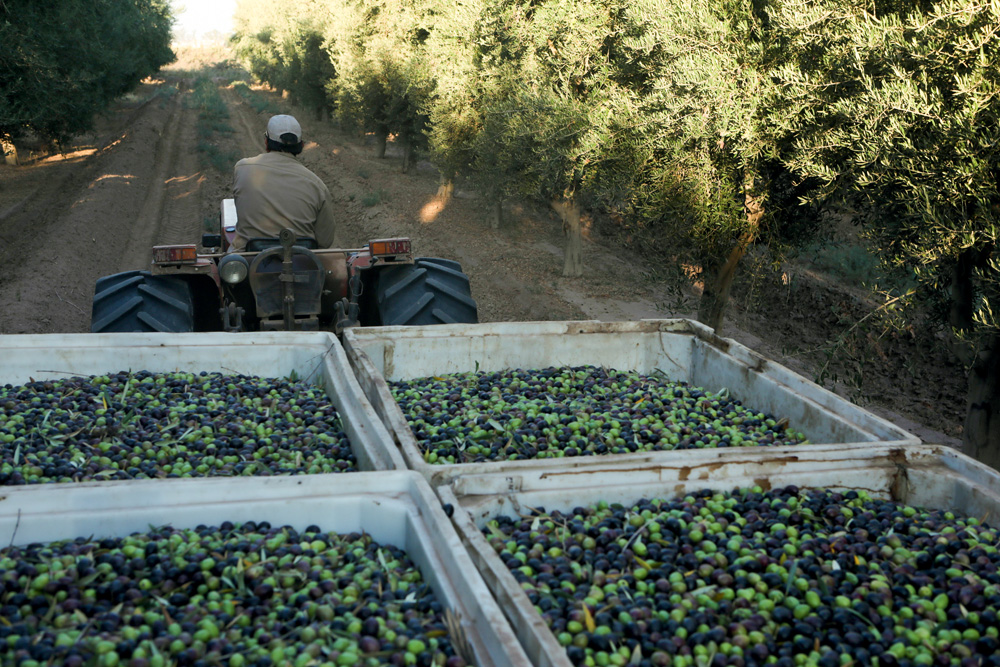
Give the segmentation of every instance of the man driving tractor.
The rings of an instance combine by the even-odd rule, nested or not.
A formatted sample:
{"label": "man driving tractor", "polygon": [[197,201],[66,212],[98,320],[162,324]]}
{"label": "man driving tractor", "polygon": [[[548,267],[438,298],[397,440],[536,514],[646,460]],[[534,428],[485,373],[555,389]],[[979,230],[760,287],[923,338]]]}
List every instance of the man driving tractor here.
{"label": "man driving tractor", "polygon": [[320,248],[332,247],[334,243],[334,216],[329,190],[322,180],[295,158],[303,150],[302,133],[299,122],[291,115],[275,115],[269,120],[265,137],[265,152],[257,156],[241,159],[234,167],[234,196],[237,213],[236,236],[230,251],[243,251],[248,240],[255,238],[276,238],[284,228],[291,228],[297,238],[314,238]]}
{"label": "man driving tractor", "polygon": [[[204,233],[200,244],[207,252],[199,253],[195,243],[154,246],[150,270],[125,271],[102,277],[95,284],[90,330],[94,332],[157,332],[326,330],[338,333],[351,326],[412,325],[478,322],[477,304],[472,297],[468,278],[454,260],[431,257],[413,257],[409,238],[373,239],[357,250],[334,249],[336,225],[329,190],[321,179],[295,159],[303,150],[301,127],[293,117],[279,114],[268,121],[264,154],[238,161],[234,173],[234,199],[221,202],[218,233]],[[239,252],[218,252],[230,248]]]}

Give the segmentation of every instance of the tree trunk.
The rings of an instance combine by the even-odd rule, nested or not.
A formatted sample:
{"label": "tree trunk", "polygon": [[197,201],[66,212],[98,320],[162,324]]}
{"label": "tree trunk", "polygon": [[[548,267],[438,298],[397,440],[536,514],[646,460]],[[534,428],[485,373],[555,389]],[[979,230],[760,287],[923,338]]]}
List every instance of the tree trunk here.
{"label": "tree trunk", "polygon": [[967,413],[963,434],[964,451],[979,461],[996,469],[1000,469],[1000,334],[993,334],[984,337],[981,347],[974,359],[969,378]]}
{"label": "tree trunk", "polygon": [[16,146],[10,141],[6,139],[0,139],[0,150],[3,154],[5,164],[15,166],[18,164],[18,156]]}
{"label": "tree trunk", "polygon": [[490,228],[496,230],[502,226],[504,217],[503,212],[503,198],[497,198],[493,204],[490,219]]}
{"label": "tree trunk", "polygon": [[704,288],[699,304],[698,321],[721,333],[733,281],[740,261],[756,238],[759,231],[760,222],[764,212],[763,196],[755,192],[753,186],[753,177],[748,177],[744,191],[744,208],[747,218],[747,229],[739,238],[725,262],[717,272],[705,271]]}
{"label": "tree trunk", "polygon": [[376,157],[379,159],[384,159],[386,153],[388,134],[388,130],[380,130],[382,129],[376,131],[375,135],[376,143]]}
{"label": "tree trunk", "polygon": [[[975,325],[974,318],[974,311],[975,291],[973,281],[973,273],[980,258],[980,251],[974,248],[964,250],[960,254],[953,268],[950,289],[950,302],[948,320],[952,328],[957,331],[970,331]],[[951,351],[964,365],[972,365],[975,361],[975,351],[967,341],[952,337],[950,347]]]}
{"label": "tree trunk", "polygon": [[704,280],[704,288],[699,303],[697,320],[721,334],[725,314],[728,304],[731,288],[740,259],[744,256],[747,248],[752,241],[752,237],[747,233],[740,238],[727,259],[717,271],[707,271]]}
{"label": "tree trunk", "polygon": [[453,195],[454,191],[454,182],[453,178],[443,176],[442,174],[438,190],[435,197],[443,203],[449,202]]}
{"label": "tree trunk", "polygon": [[579,208],[574,199],[553,200],[550,205],[561,216],[564,232],[567,237],[563,275],[569,277],[579,277],[583,275],[583,244],[581,214]]}
{"label": "tree trunk", "polygon": [[402,168],[402,173],[409,173],[412,162],[412,144],[408,137],[403,137],[402,140],[403,155]]}

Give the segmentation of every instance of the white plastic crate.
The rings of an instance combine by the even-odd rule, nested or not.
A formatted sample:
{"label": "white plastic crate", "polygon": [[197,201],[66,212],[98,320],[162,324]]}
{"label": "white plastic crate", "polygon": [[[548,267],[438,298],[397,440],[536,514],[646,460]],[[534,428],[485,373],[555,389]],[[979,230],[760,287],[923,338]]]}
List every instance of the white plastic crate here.
{"label": "white plastic crate", "polygon": [[404,549],[417,566],[443,606],[456,615],[478,666],[530,665],[503,614],[482,581],[432,490],[422,478],[409,470],[360,473],[309,475],[290,477],[166,480],[153,484],[136,480],[75,485],[43,485],[7,488],[0,497],[0,544],[6,546],[84,537],[119,537],[161,525],[183,528],[232,522],[268,521],[274,526],[290,525],[299,531],[314,523],[323,530],[344,533],[365,531],[377,541]]}
{"label": "white plastic crate", "polygon": [[575,469],[557,473],[532,471],[513,477],[502,474],[467,475],[437,488],[441,500],[454,506],[453,522],[477,566],[507,616],[532,662],[539,667],[567,667],[571,664],[560,645],[511,573],[480,531],[492,517],[524,515],[531,507],[565,511],[599,501],[631,503],[643,498],[673,498],[698,489],[729,490],[760,485],[764,490],[789,486],[838,490],[863,490],[875,497],[932,509],[948,509],[967,516],[997,521],[1000,516],[1000,473],[944,446],[919,445],[912,447],[870,447],[821,452],[809,447],[781,459],[750,456],[743,459],[675,465],[661,462],[638,469],[613,464],[600,469]]}
{"label": "white plastic crate", "polygon": [[322,385],[341,418],[360,470],[384,470],[405,469],[405,463],[373,408],[361,390],[339,342],[332,334],[321,332],[271,332],[250,334],[206,333],[179,334],[141,333],[17,335],[0,336],[0,384],[22,384],[31,380],[46,380],[78,375],[100,375],[119,371],[184,372],[217,372],[275,378],[286,377],[294,372],[303,380]]}
{"label": "white plastic crate", "polygon": [[751,408],[789,419],[790,426],[810,438],[809,448],[869,447],[874,444],[915,445],[920,439],[732,340],[716,336],[709,328],[686,319],[627,322],[542,322],[412,327],[379,327],[351,329],[344,333],[344,346],[362,388],[411,466],[437,485],[459,475],[505,471],[513,474],[538,470],[587,468],[621,462],[636,467],[676,460],[723,461],[753,455],[782,456],[800,447],[746,447],[582,456],[554,459],[454,464],[427,464],[401,410],[391,395],[387,382],[460,372],[590,365],[649,373],[658,368],[670,378],[715,391],[727,388],[731,395]]}

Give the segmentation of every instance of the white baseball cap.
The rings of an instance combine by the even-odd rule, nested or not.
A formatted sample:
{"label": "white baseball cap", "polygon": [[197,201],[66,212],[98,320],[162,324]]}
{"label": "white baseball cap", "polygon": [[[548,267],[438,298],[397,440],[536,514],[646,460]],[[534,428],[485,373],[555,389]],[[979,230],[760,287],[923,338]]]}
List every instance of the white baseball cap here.
{"label": "white baseball cap", "polygon": [[[302,139],[301,125],[297,121],[292,115],[274,115],[268,122],[266,135],[271,140],[287,144],[296,144],[301,143]],[[295,141],[287,141],[282,138],[287,134],[291,134],[295,136]]]}

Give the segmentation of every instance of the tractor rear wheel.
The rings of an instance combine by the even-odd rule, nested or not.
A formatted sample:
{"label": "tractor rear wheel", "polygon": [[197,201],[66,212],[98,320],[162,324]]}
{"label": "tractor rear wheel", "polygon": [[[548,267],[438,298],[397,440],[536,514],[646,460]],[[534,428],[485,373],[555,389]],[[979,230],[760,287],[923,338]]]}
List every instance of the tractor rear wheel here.
{"label": "tractor rear wheel", "polygon": [[437,258],[417,258],[413,264],[384,268],[378,275],[376,302],[382,325],[420,325],[450,323],[478,323],[477,305],[471,294],[469,279],[458,262]]}
{"label": "tractor rear wheel", "polygon": [[92,333],[111,332],[194,332],[194,307],[189,283],[182,279],[170,276],[153,276],[147,271],[134,270],[103,277],[97,281],[92,309],[91,329]]}

